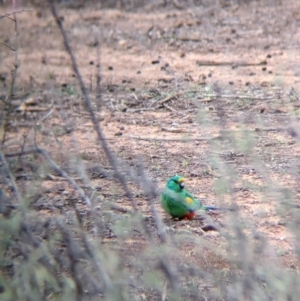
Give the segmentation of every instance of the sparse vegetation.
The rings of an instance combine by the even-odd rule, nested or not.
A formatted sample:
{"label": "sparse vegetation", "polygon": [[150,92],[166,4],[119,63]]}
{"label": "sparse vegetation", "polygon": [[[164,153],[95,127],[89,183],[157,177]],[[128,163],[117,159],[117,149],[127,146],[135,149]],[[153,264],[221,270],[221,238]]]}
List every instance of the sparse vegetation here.
{"label": "sparse vegetation", "polygon": [[[48,1],[26,3],[28,7],[19,7],[16,1],[0,3],[0,163],[0,300],[54,300],[159,300],[163,301],[188,300],[280,300],[297,301],[299,297],[299,222],[300,218],[299,189],[299,82],[296,68],[299,40],[290,36],[297,28],[299,2],[288,0],[284,3],[267,1],[76,1]],[[159,195],[168,178],[176,174],[184,175],[189,190],[205,204],[232,207],[235,211],[215,213],[200,213],[194,221],[171,220],[161,209]]]}

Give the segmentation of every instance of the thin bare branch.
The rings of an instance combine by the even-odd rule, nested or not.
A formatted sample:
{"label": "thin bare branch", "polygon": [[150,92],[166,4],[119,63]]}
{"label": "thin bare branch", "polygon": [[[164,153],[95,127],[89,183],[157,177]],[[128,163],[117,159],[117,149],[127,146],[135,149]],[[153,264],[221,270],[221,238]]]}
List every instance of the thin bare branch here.
{"label": "thin bare branch", "polygon": [[[28,9],[21,9],[23,10],[16,11],[9,13],[5,13],[4,15],[0,15],[0,19],[2,19],[10,16],[13,15],[19,14],[25,12],[32,12],[32,10]],[[14,19],[12,18],[11,18],[12,20]]]}
{"label": "thin bare branch", "polygon": [[24,156],[35,154],[39,153],[39,149],[35,148],[34,149],[30,149],[19,152],[8,153],[4,155],[6,156],[4,157],[8,158]]}
{"label": "thin bare branch", "polygon": [[12,47],[5,43],[0,41],[0,45],[1,44],[5,46],[11,50],[14,51],[16,51],[16,49],[12,48]]}
{"label": "thin bare branch", "polygon": [[218,139],[221,139],[221,136],[202,138],[194,138],[190,137],[184,138],[150,138],[137,136],[131,135],[129,135],[125,137],[128,138],[135,139],[139,140],[148,141],[152,141],[171,142],[179,142],[198,141],[206,141]]}
{"label": "thin bare branch", "polygon": [[19,204],[23,203],[22,202],[22,199],[20,194],[19,191],[18,187],[16,183],[15,178],[9,166],[8,162],[7,162],[5,157],[1,151],[0,149],[0,161],[2,161],[6,170],[8,174],[14,190],[14,192],[18,200]]}
{"label": "thin bare branch", "polygon": [[38,148],[37,151],[44,156],[44,157],[48,162],[56,171],[60,173],[62,177],[66,178],[73,187],[79,192],[80,196],[85,203],[91,208],[92,205],[90,200],[86,195],[82,188],[75,182],[75,180],[68,176],[67,173],[62,170],[49,156],[46,151],[40,148]]}
{"label": "thin bare branch", "polygon": [[15,30],[15,34],[16,44],[14,52],[15,55],[14,68],[11,72],[12,73],[12,77],[11,84],[10,84],[8,92],[5,99],[6,107],[6,111],[5,109],[2,122],[0,125],[0,136],[1,144],[3,145],[5,141],[6,137],[7,130],[9,122],[9,117],[11,112],[12,102],[13,89],[14,89],[16,79],[19,66],[18,54],[19,42],[18,22],[17,19],[16,12],[13,12],[13,18]]}
{"label": "thin bare branch", "polygon": [[[94,128],[97,134],[98,140],[103,148],[104,152],[115,172],[115,176],[122,186],[127,198],[130,200],[133,207],[136,212],[137,208],[136,203],[128,186],[125,178],[119,170],[117,166],[117,160],[113,151],[111,150],[106,142],[105,137],[101,129],[95,113],[87,90],[77,64],[75,57],[71,48],[65,31],[61,21],[57,13],[53,0],[48,0],[51,8],[52,14],[61,33],[63,40],[64,45],[66,50],[69,55],[71,60],[72,68],[77,78],[83,97],[85,109],[87,110],[90,115]],[[99,95],[99,90],[97,94]],[[98,103],[100,100],[98,98]]]}

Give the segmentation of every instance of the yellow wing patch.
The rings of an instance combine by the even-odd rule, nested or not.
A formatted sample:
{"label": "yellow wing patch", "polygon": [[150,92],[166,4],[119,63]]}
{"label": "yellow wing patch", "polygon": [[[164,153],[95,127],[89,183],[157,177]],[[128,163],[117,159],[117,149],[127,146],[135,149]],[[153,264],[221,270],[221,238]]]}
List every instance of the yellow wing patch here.
{"label": "yellow wing patch", "polygon": [[194,201],[192,198],[188,197],[185,198],[185,199],[188,204],[192,204]]}

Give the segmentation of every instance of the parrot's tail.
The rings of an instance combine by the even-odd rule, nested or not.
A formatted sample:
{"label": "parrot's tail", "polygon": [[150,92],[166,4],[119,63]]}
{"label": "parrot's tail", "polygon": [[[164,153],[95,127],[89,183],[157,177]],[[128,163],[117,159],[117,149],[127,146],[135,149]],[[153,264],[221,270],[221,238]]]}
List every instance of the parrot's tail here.
{"label": "parrot's tail", "polygon": [[204,206],[204,210],[209,211],[215,211],[220,210],[229,211],[233,211],[236,209],[232,208],[221,207],[209,206]]}

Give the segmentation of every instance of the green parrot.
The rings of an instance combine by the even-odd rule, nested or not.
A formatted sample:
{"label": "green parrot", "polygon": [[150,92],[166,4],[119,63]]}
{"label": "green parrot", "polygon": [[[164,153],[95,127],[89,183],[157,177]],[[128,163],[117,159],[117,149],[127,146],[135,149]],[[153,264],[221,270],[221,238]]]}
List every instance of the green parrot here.
{"label": "green parrot", "polygon": [[228,209],[226,208],[222,208],[211,206],[204,206],[185,189],[184,183],[185,179],[181,176],[177,175],[170,178],[167,183],[161,195],[161,204],[164,210],[170,215],[174,218],[185,219],[193,219],[196,215],[196,211],[201,209],[206,211],[211,210],[217,210]]}

